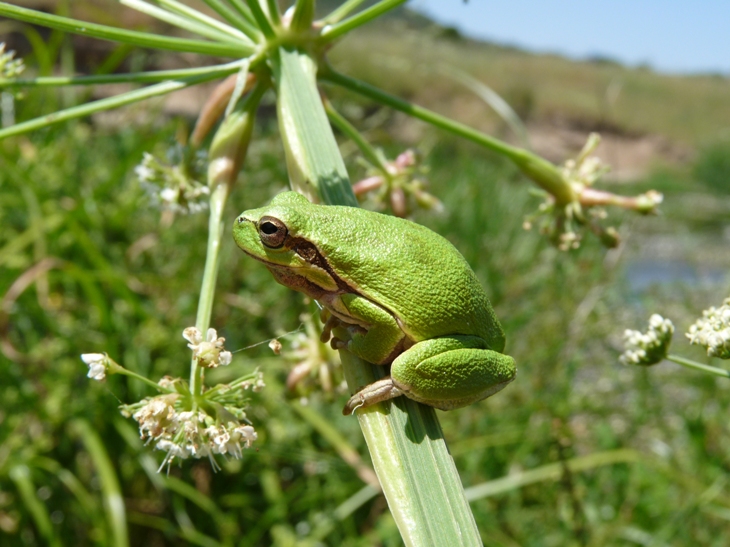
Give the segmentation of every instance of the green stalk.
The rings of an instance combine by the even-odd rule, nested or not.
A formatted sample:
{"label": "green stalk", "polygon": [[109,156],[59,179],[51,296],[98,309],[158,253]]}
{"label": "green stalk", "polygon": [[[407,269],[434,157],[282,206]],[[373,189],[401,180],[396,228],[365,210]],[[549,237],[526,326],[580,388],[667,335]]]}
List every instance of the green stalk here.
{"label": "green stalk", "polygon": [[148,3],[143,0],[119,0],[120,3],[140,12],[177,27],[210,39],[219,42],[230,43],[230,40],[222,39],[221,31],[213,29],[196,21],[190,19],[170,12],[157,6]]}
{"label": "green stalk", "polygon": [[40,535],[46,543],[52,547],[60,547],[61,543],[54,533],[52,524],[46,507],[36,494],[36,489],[32,481],[29,468],[25,464],[20,464],[13,467],[9,470],[9,477],[14,482],[23,503],[30,514],[37,529]]}
{"label": "green stalk", "polygon": [[119,0],[120,3],[157,19],[191,32],[218,42],[231,43],[230,39],[223,38],[234,38],[233,43],[240,41],[250,42],[247,36],[240,31],[213,19],[205,16],[196,11],[189,8],[187,13],[180,15],[153,5],[143,0]]}
{"label": "green stalk", "polygon": [[257,41],[260,35],[259,29],[247,18],[219,0],[204,0],[204,2],[219,14],[222,18],[238,28],[249,36],[252,40]]}
{"label": "green stalk", "polygon": [[60,16],[53,15],[0,2],[0,16],[6,16],[12,19],[76,34],[145,47],[175,51],[181,51],[238,58],[248,56],[254,52],[254,47],[241,43],[216,43],[204,41],[162,36],[154,34],[121,29]]}
{"label": "green stalk", "polygon": [[[480,538],[453,461],[448,451],[434,410],[401,396],[393,400],[357,410],[356,414],[368,446],[375,469],[392,513],[407,546],[435,545],[452,546],[482,545]],[[319,193],[323,203],[356,206],[345,168],[316,86],[316,64],[304,51],[280,48],[271,54],[278,96],[279,121],[293,188],[311,195]],[[362,361],[346,351],[340,351],[345,376],[351,393],[382,376],[385,370]]]}
{"label": "green stalk", "polygon": [[162,95],[202,82],[218,78],[219,73],[213,73],[183,80],[168,81],[146,87],[129,92],[62,110],[5,128],[0,130],[0,139],[25,133],[54,124],[86,116],[98,112],[120,107],[147,99],[156,96]]}
{"label": "green stalk", "polygon": [[101,487],[107,519],[111,528],[112,544],[116,547],[127,547],[129,543],[127,530],[125,505],[120,485],[112,463],[100,437],[86,420],[78,419],[71,423],[72,430],[79,436],[89,454],[100,479]]}
{"label": "green stalk", "polygon": [[152,83],[170,80],[178,80],[198,76],[210,75],[213,79],[238,72],[242,65],[242,60],[222,65],[168,70],[118,74],[109,74],[63,77],[40,77],[29,79],[0,79],[0,88],[31,87],[46,87],[68,85],[92,85],[118,83]]}
{"label": "green stalk", "polygon": [[564,180],[558,168],[546,160],[527,150],[512,146],[463,124],[387,93],[369,84],[336,72],[329,67],[322,67],[320,75],[323,80],[331,82],[440,128],[467,139],[504,156],[513,161],[522,172],[554,197],[557,203],[564,205],[574,201],[576,197],[570,184]]}
{"label": "green stalk", "polygon": [[717,376],[728,378],[730,378],[730,371],[696,362],[677,355],[669,354],[666,359],[685,367],[692,369],[697,370]]}
{"label": "green stalk", "polygon": [[[265,85],[258,84],[245,99],[239,102],[238,107],[223,121],[212,142],[209,155],[208,185],[211,189],[208,239],[206,257],[195,326],[204,336],[210,325],[218,269],[220,261],[219,253],[223,236],[227,233],[229,226],[224,220],[223,215],[226,201],[247,151],[253,126],[255,111],[262,96],[266,89]],[[191,363],[190,390],[194,397],[202,393],[203,369],[194,357]]]}
{"label": "green stalk", "polygon": [[326,42],[331,41],[376,18],[388,11],[393,9],[405,3],[408,0],[384,0],[345,20],[332,25],[324,29],[321,35],[322,40]]}
{"label": "green stalk", "polygon": [[290,29],[295,32],[304,32],[311,28],[313,22],[315,9],[315,4],[314,0],[297,0],[294,9],[290,26]]}
{"label": "green stalk", "polygon": [[243,0],[228,0],[228,2],[241,17],[254,29],[258,30],[256,26],[255,27],[256,22],[250,10]]}
{"label": "green stalk", "polygon": [[[227,33],[239,39],[255,42],[258,35],[255,28],[246,26],[244,21],[244,29],[235,28],[229,25],[240,26],[242,22],[240,17],[234,12],[230,10],[226,13],[230,16],[225,18],[230,24],[230,25],[208,16],[176,0],[154,0],[159,4],[174,12],[196,20],[210,27]],[[248,31],[253,31],[253,35],[249,35]]]}
{"label": "green stalk", "polygon": [[273,40],[275,37],[275,33],[269,21],[258,0],[247,0],[248,5],[259,29],[262,31],[267,40]]}
{"label": "green stalk", "polygon": [[326,25],[333,25],[341,20],[367,0],[348,0],[339,6],[323,19],[322,22]]}

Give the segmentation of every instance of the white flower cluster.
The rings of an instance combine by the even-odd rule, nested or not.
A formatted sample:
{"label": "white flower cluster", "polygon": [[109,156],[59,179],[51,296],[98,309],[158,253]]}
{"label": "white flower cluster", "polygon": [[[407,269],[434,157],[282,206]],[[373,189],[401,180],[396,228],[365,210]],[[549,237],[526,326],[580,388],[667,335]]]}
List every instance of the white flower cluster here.
{"label": "white flower cluster", "polygon": [[625,350],[620,359],[622,363],[629,365],[653,365],[665,358],[674,332],[672,321],[654,313],[649,319],[649,330],[645,333],[628,329],[624,332]]}
{"label": "white flower cluster", "polygon": [[175,407],[176,395],[162,395],[148,400],[147,404],[134,413],[133,417],[139,424],[140,437],[148,443],[153,443],[156,449],[168,452],[160,468],[170,464],[174,459],[201,458],[208,458],[215,469],[220,469],[213,455],[229,455],[235,458],[242,458],[242,448],[249,448],[257,438],[257,434],[252,426],[235,421],[229,421],[225,424],[219,423],[202,411],[178,411]]}
{"label": "white flower cluster", "polygon": [[107,354],[95,353],[91,353],[87,354],[82,354],[81,359],[89,366],[89,371],[86,377],[99,381],[104,380],[105,378],[109,362]]}
{"label": "white flower cluster", "polygon": [[191,178],[182,164],[170,165],[163,163],[150,153],[145,152],[142,161],[135,169],[135,173],[143,189],[150,195],[152,203],[181,214],[196,213],[206,210],[208,206],[207,198],[210,192],[209,187]]}
{"label": "white flower cluster", "polygon": [[578,156],[574,159],[568,159],[561,169],[562,174],[565,179],[570,182],[585,186],[592,186],[599,178],[610,170],[610,167],[602,162],[598,157],[591,155],[600,143],[600,136],[596,133],[591,133],[586,143]]}
{"label": "white flower cluster", "polygon": [[718,308],[712,307],[703,311],[703,317],[699,319],[690,327],[689,332],[685,334],[689,339],[691,344],[695,344],[700,345],[706,348],[708,356],[724,359],[730,359],[730,298],[723,300],[723,305]]}
{"label": "white flower cluster", "polygon": [[11,50],[6,52],[6,45],[4,42],[0,42],[0,77],[5,78],[13,78],[18,76],[24,71],[25,66],[21,58],[15,59],[15,51]]}
{"label": "white flower cluster", "polygon": [[209,328],[204,339],[202,333],[195,327],[188,327],[183,332],[183,337],[189,342],[188,347],[193,350],[193,356],[198,359],[198,365],[210,368],[214,368],[220,366],[226,366],[230,364],[232,359],[232,352],[223,350],[224,346],[225,338],[218,337],[216,329]]}

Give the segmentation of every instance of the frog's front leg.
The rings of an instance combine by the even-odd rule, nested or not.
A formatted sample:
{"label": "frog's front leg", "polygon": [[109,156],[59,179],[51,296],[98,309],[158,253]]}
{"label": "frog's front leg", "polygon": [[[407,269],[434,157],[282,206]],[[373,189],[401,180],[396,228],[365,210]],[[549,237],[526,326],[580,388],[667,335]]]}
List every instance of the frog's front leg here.
{"label": "frog's front leg", "polygon": [[472,336],[455,335],[426,340],[418,343],[397,357],[392,363],[391,375],[369,385],[351,397],[343,410],[346,415],[363,406],[368,406],[403,394],[416,401],[444,410],[459,408],[486,398],[500,390],[513,380],[516,372],[514,360],[509,356],[487,349],[485,341],[478,337]]}
{"label": "frog's front leg", "polygon": [[[337,349],[346,348],[355,355],[373,364],[388,364],[409,345],[408,340],[395,319],[391,313],[369,300],[361,296],[353,294],[343,294],[338,297],[336,301],[329,303],[338,316],[345,317],[341,320],[348,325],[350,340],[346,342],[337,338],[332,338],[332,346]],[[329,337],[330,328],[323,329],[323,337]]]}

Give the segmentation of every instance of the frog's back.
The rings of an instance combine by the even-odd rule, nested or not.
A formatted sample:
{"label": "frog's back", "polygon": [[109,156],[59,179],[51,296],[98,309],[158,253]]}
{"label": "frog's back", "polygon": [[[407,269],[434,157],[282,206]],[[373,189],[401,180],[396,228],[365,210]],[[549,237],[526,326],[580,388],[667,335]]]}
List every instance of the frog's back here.
{"label": "frog's back", "polygon": [[502,352],[504,345],[504,335],[486,294],[467,262],[451,243],[431,230],[410,221],[357,208],[313,205],[306,219],[312,230],[314,222],[321,239],[318,243],[320,250],[337,272],[347,272],[347,282],[358,292],[367,296],[392,312],[400,321],[405,332],[416,341],[452,334],[476,335],[482,337],[493,350]]}

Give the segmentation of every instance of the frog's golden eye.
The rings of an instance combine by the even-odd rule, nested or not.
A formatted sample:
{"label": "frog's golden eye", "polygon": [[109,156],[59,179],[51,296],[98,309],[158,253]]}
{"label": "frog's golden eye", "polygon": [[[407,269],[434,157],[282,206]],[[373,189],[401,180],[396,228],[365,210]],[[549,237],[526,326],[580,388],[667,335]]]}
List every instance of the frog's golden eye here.
{"label": "frog's golden eye", "polygon": [[263,244],[270,248],[278,248],[282,246],[288,233],[286,225],[281,221],[273,217],[266,216],[261,218],[258,224],[258,229],[260,238]]}

